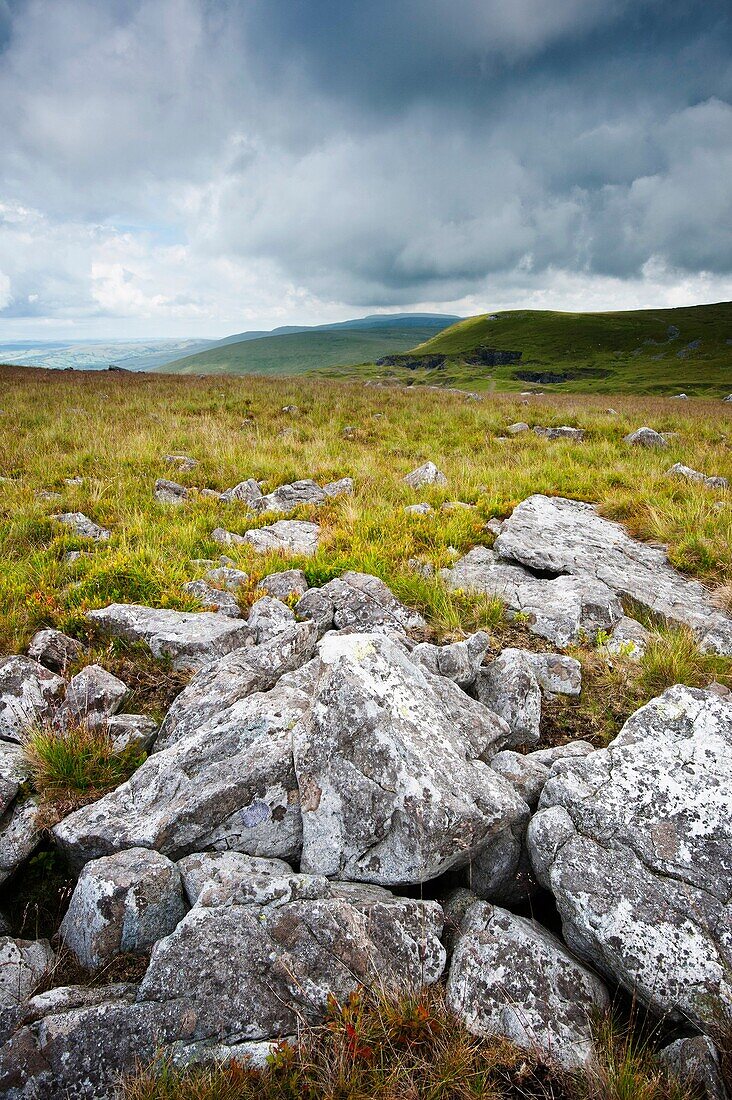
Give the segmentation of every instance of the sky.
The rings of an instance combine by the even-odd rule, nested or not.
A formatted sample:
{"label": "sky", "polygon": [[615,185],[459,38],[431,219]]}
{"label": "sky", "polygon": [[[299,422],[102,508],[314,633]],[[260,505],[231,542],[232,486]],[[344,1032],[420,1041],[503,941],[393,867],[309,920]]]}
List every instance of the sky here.
{"label": "sky", "polygon": [[622,309],[732,300],[732,4],[725,0],[198,0],[0,0],[0,340],[211,336],[288,324],[318,324],[374,312],[429,310],[467,315],[507,308]]}

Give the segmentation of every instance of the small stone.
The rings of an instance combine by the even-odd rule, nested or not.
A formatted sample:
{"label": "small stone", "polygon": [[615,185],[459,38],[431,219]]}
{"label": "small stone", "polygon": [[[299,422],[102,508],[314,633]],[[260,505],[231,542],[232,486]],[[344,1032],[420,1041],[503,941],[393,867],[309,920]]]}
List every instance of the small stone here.
{"label": "small stone", "polygon": [[164,455],[164,461],[169,464],[178,466],[182,470],[190,470],[196,467],[199,463],[194,459],[186,455]]}
{"label": "small stone", "polygon": [[194,580],[183,585],[183,590],[198,600],[201,605],[209,610],[234,618],[242,618],[242,613],[234,596],[229,590],[222,590],[211,585],[205,580]]}
{"label": "small stone", "polygon": [[416,558],[409,558],[407,564],[409,569],[426,579],[434,577],[435,573],[435,569],[432,563]]}
{"label": "small stone", "polygon": [[247,541],[245,537],[236,533],[227,530],[222,528],[215,528],[211,534],[211,539],[218,544],[227,546],[238,545],[244,545]]}
{"label": "small stone", "polygon": [[668,446],[665,436],[646,426],[643,426],[624,437],[624,442],[631,445],[649,448],[664,448]]}
{"label": "small stone", "polygon": [[221,494],[221,499],[226,502],[237,501],[243,503],[253,510],[258,511],[261,505],[262,499],[262,494],[258,483],[254,478],[249,478]]}
{"label": "small stone", "polygon": [[517,422],[509,426],[508,426],[506,430],[510,435],[514,436],[524,432],[530,430],[530,426],[524,422]]}
{"label": "small stone", "polygon": [[259,553],[278,551],[301,556],[311,556],[317,552],[320,533],[320,525],[311,522],[296,520],[281,520],[269,526],[248,531],[242,540],[250,544]]}
{"label": "small stone", "polygon": [[235,592],[246,584],[249,578],[247,573],[230,565],[220,565],[220,566],[209,570],[204,578],[216,588],[225,590],[229,592]]}
{"label": "small stone", "polygon": [[405,505],[404,512],[408,514],[421,515],[426,515],[434,512],[432,507],[429,503],[423,502],[406,506]]}
{"label": "small stone", "polygon": [[258,587],[269,596],[284,601],[292,597],[301,598],[308,590],[308,583],[303,570],[293,569],[271,574],[263,578]]}
{"label": "small stone", "polygon": [[566,439],[579,442],[585,439],[586,431],[565,425],[557,427],[535,427],[533,432],[537,435],[551,440],[562,439]]}
{"label": "small stone", "polygon": [[186,487],[174,482],[160,478],[156,480],[154,490],[154,497],[160,503],[171,505],[182,505],[189,495],[189,491]]}
{"label": "small stone", "polygon": [[299,407],[293,404],[283,406],[281,411],[290,414],[297,414],[299,411]]}
{"label": "small stone", "polygon": [[344,477],[333,482],[331,482],[323,486],[323,491],[328,498],[335,498],[342,495],[353,495],[354,491],[354,483],[352,478],[348,477]]}
{"label": "small stone", "polygon": [[52,514],[51,518],[62,524],[72,528],[73,532],[78,536],[96,541],[107,541],[110,537],[110,531],[96,524],[81,512],[73,512],[69,513]]}
{"label": "small stone", "polygon": [[433,462],[428,461],[405,476],[402,480],[412,488],[417,489],[430,485],[447,486],[448,481],[445,475],[437,467]]}

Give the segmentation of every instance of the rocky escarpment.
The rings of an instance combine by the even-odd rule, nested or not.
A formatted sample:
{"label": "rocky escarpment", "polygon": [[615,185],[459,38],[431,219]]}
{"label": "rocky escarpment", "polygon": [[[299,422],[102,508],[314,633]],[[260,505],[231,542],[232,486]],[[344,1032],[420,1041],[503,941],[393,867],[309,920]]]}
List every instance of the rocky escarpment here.
{"label": "rocky escarpment", "polygon": [[[296,569],[268,577],[246,621],[215,612],[180,613],[122,604],[89,613],[110,634],[144,641],[194,673],[156,732],[143,731],[151,753],[125,784],[59,821],[52,839],[79,877],[55,944],[0,937],[0,1094],[14,1100],[59,1096],[112,1100],[118,1077],[162,1049],[178,1063],[262,1055],[363,982],[388,986],[445,983],[449,1004],[475,1035],[500,1035],[571,1070],[589,1066],[596,1055],[591,1021],[625,989],[666,1022],[671,1065],[689,1048],[714,1065],[714,1038],[732,1023],[732,866],[728,831],[732,813],[732,702],[710,690],[672,687],[636,712],[606,749],[582,741],[542,748],[541,717],[547,699],[582,691],[582,666],[562,649],[580,639],[643,644],[642,627],[623,614],[627,595],[669,621],[689,625],[705,649],[730,653],[731,624],[700,587],[673,571],[661,549],[640,545],[586,504],[537,496],[518,505],[491,549],[477,546],[445,573],[449,585],[497,594],[558,652],[496,651],[483,631],[444,646],[424,641],[425,621],[376,577],[351,572],[313,589]],[[17,655],[0,664],[0,866],[8,876],[28,858],[38,840],[20,738],[28,721],[62,722],[74,705],[76,719],[132,730],[123,689],[91,665],[66,682],[63,636],[34,639],[35,660]],[[122,952],[139,953],[145,974],[136,982],[49,989],[55,954],[61,943],[84,967],[102,968]],[[559,919],[544,927],[539,918],[554,907]]]}

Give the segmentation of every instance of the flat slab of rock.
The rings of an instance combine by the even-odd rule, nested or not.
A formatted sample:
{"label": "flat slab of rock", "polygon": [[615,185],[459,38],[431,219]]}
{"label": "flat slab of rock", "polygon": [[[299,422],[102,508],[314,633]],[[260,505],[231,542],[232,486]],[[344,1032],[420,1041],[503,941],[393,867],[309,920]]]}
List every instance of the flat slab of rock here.
{"label": "flat slab of rock", "polygon": [[320,660],[312,705],[293,731],[295,766],[301,797],[303,824],[302,870],[346,879],[384,884],[425,881],[462,864],[497,835],[510,830],[526,818],[527,808],[508,784],[481,761],[504,745],[508,734],[504,723],[462,692],[454,683],[420,669],[391,639],[378,635],[328,635],[320,645]]}
{"label": "flat slab of rock", "polygon": [[486,903],[478,902],[468,909],[456,940],[447,986],[448,1005],[471,1032],[482,1037],[501,1036],[572,1071],[581,1069],[591,1062],[595,1053],[592,1031],[593,1016],[610,1008],[610,1000],[602,982],[567,951],[563,944],[538,924]]}
{"label": "flat slab of rock", "polygon": [[405,633],[426,630],[426,621],[419,613],[405,606],[381,579],[371,575],[347,571],[342,577],[333,579],[318,589],[310,589],[298,602],[295,608],[297,616],[314,619],[321,635],[331,628],[339,629],[354,627],[365,630],[381,628]]}
{"label": "flat slab of rock", "polygon": [[600,630],[609,631],[622,616],[622,604],[608,586],[590,577],[557,576],[553,579],[545,579],[518,564],[501,560],[490,548],[479,546],[474,548],[451,568],[441,569],[441,575],[452,589],[484,593],[501,599],[511,614],[519,614],[525,618],[528,629],[562,648],[578,643],[583,636],[594,638]]}
{"label": "flat slab of rock", "polygon": [[272,525],[248,531],[243,537],[244,541],[250,545],[259,553],[277,551],[292,555],[303,556],[311,556],[316,553],[319,545],[320,525],[311,522],[298,520],[280,520]]}
{"label": "flat slab of rock", "polygon": [[63,679],[36,661],[24,656],[18,655],[0,659],[0,737],[20,742],[23,735],[32,725],[50,718],[63,693],[65,686]]}
{"label": "flat slab of rock", "polygon": [[52,515],[51,518],[64,525],[70,527],[77,536],[97,541],[107,541],[110,537],[110,531],[98,525],[81,512],[72,512],[70,513],[61,513]]}
{"label": "flat slab of rock", "polygon": [[729,823],[732,818],[732,703],[712,693],[676,685],[635,713],[609,747],[585,757],[556,762],[529,828],[528,841],[533,867],[541,883],[555,894],[566,941],[574,952],[636,994],[659,1014],[705,1026],[732,1020],[732,850],[729,843]]}
{"label": "flat slab of rock", "polygon": [[146,643],[155,657],[169,657],[175,669],[196,669],[215,658],[247,644],[250,639],[249,631],[245,623],[220,614],[209,612],[195,613],[153,608],[132,604],[112,604],[107,607],[88,612],[86,619],[107,635]]}
{"label": "flat slab of rock", "polygon": [[61,939],[86,969],[97,969],[120,953],[144,951],[172,932],[185,914],[188,907],[184,899],[180,872],[174,863],[157,852],[135,848],[87,863],[81,873],[60,928]]}
{"label": "flat slab of rock", "polygon": [[702,649],[732,655],[732,620],[714,607],[708,594],[700,583],[688,580],[671,567],[664,551],[631,538],[621,525],[601,517],[592,505],[566,499],[535,495],[520,503],[505,523],[494,548],[500,558],[546,574],[568,574],[582,580],[592,580],[602,583],[618,596],[628,597],[672,623],[690,627],[700,642]]}

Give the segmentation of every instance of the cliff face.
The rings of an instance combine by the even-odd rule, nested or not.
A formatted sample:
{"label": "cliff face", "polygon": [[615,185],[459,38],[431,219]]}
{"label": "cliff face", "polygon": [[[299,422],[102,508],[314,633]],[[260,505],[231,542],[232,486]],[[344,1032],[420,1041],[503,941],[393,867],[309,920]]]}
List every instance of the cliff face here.
{"label": "cliff face", "polygon": [[445,367],[449,359],[456,359],[468,365],[483,366],[499,366],[521,361],[522,351],[503,350],[484,346],[479,346],[466,355],[450,356],[443,354],[429,354],[425,355],[401,354],[385,356],[375,362],[377,366],[389,366],[404,367],[411,370],[439,370]]}

